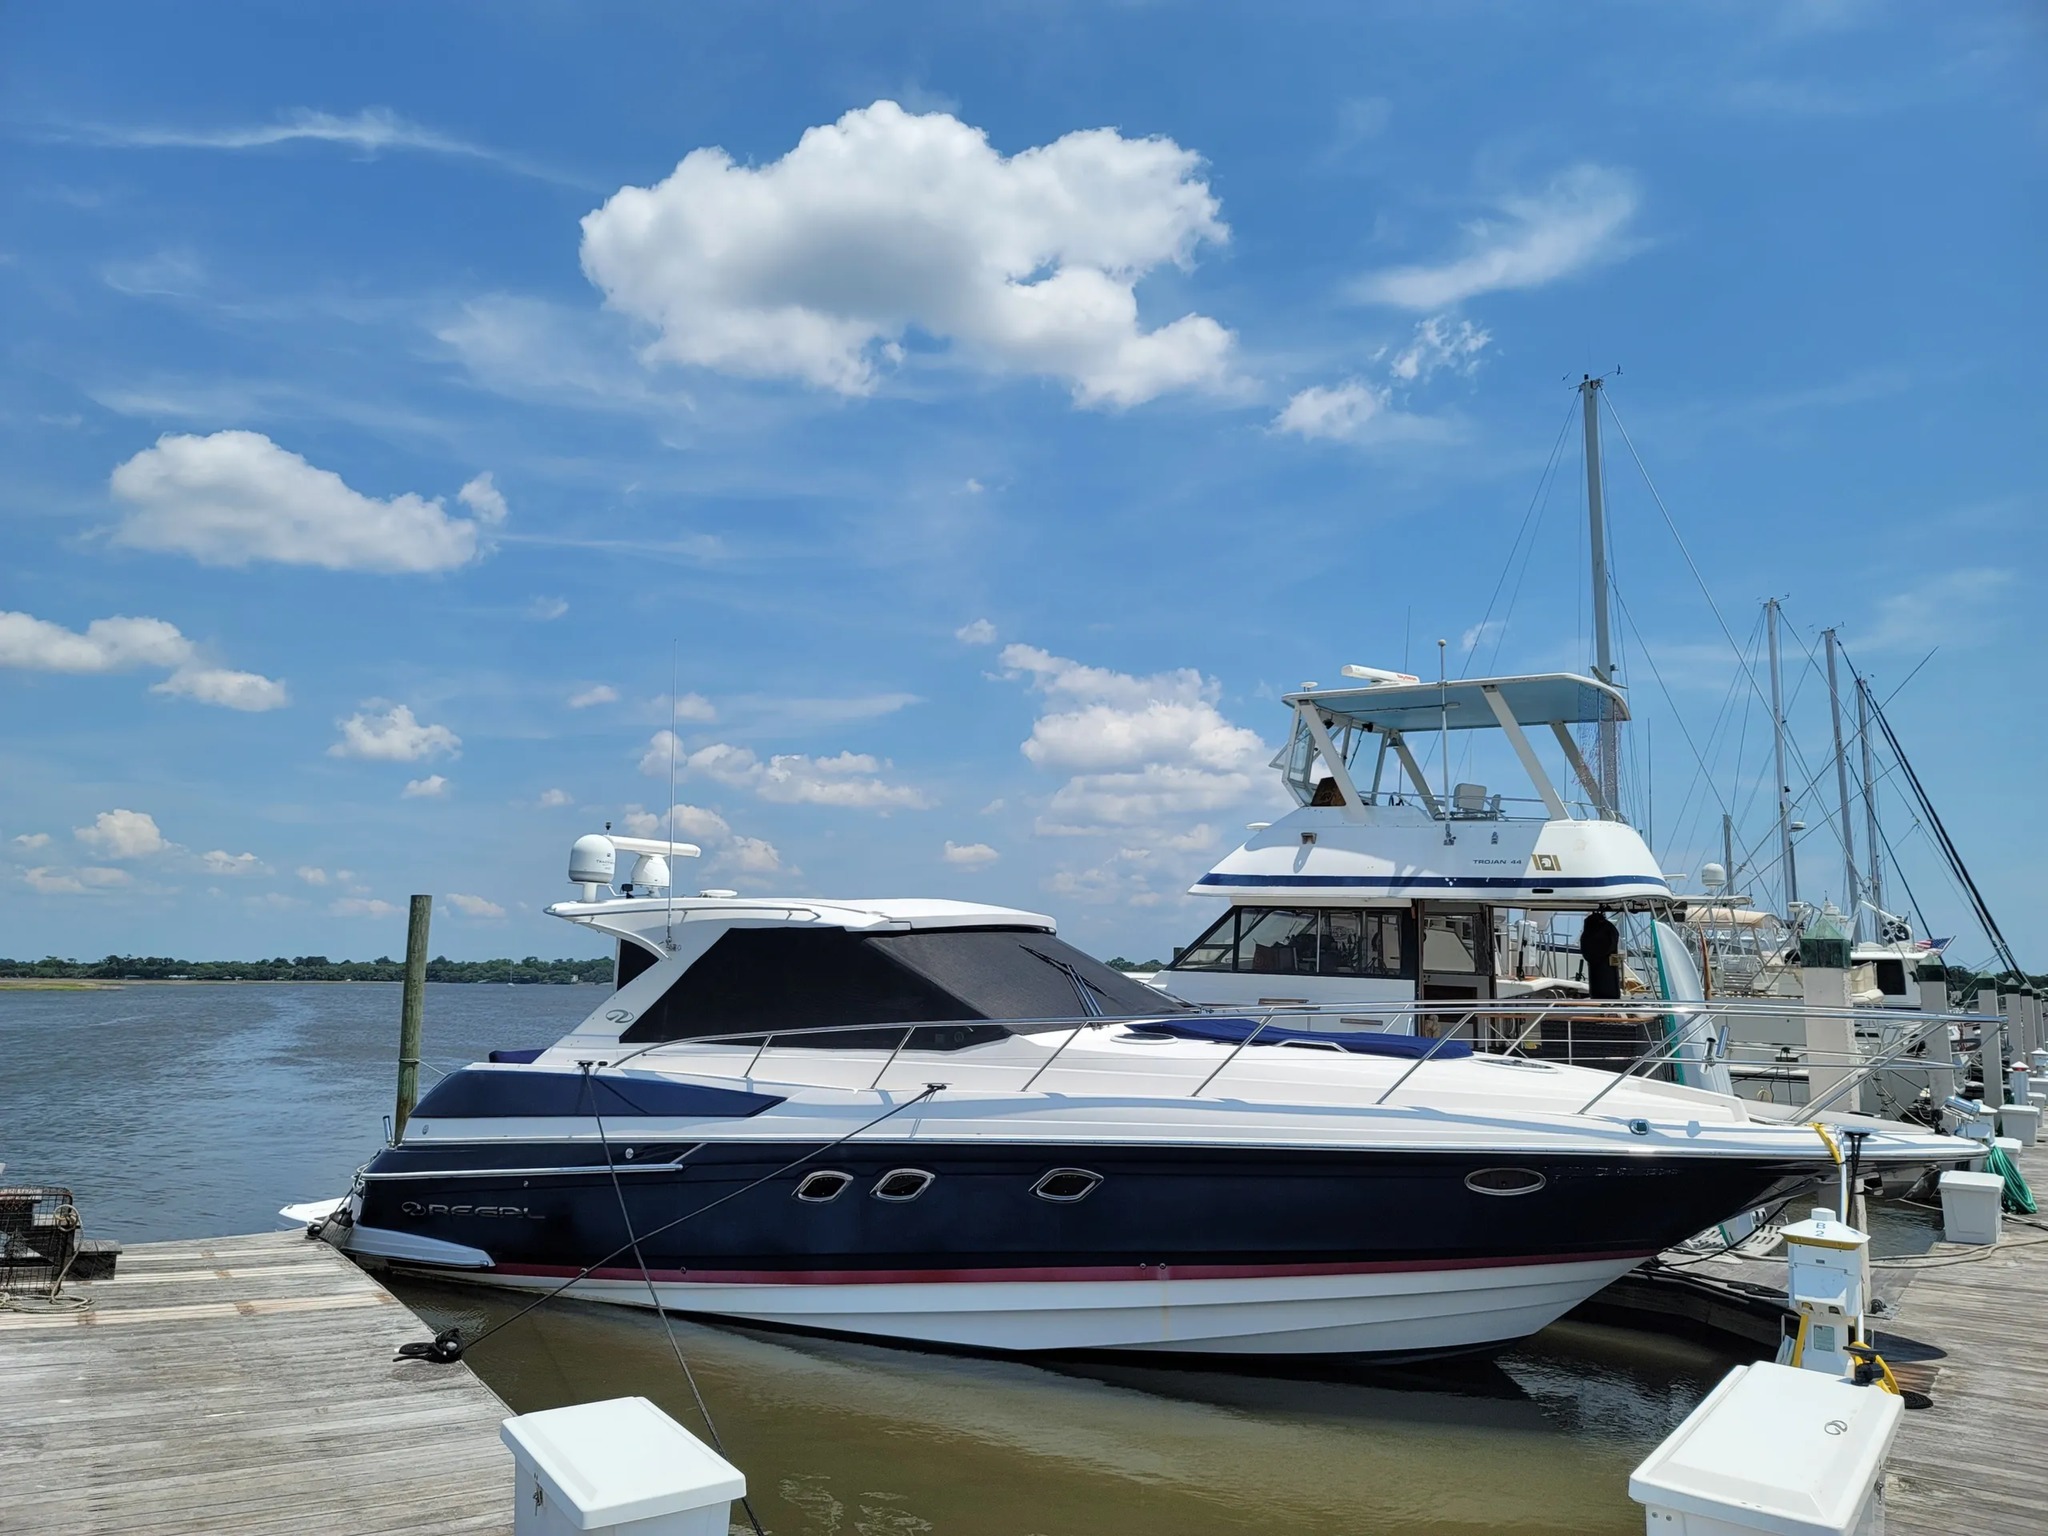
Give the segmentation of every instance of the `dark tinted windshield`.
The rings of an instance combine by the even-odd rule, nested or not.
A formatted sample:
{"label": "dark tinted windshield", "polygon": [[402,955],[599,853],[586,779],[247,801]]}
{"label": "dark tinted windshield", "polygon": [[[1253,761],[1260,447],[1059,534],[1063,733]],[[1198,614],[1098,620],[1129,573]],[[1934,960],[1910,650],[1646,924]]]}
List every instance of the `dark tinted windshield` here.
{"label": "dark tinted windshield", "polygon": [[[838,928],[735,928],[724,935],[621,1035],[624,1041],[641,1042],[842,1026],[1163,1014],[1181,1010],[1182,1005],[1122,975],[1048,933],[1014,928],[947,929],[862,935]],[[922,1049],[965,1046],[1008,1033],[994,1026],[919,1031],[911,1046]],[[813,1038],[803,1044],[846,1047],[896,1043],[901,1032],[879,1030]]]}

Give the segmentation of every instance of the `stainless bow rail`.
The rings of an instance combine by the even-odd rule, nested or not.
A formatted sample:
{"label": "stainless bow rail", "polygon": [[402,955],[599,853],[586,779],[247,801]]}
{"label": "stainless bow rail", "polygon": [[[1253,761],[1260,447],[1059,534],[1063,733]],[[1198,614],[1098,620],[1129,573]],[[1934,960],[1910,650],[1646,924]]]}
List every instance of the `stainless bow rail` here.
{"label": "stainless bow rail", "polygon": [[[1701,1000],[1486,999],[1482,1000],[1362,1000],[1349,1005],[1300,1006],[1012,1020],[960,1019],[751,1031],[650,1043],[605,1064],[612,1070],[653,1053],[683,1055],[697,1046],[753,1047],[743,1075],[751,1080],[770,1050],[828,1046],[832,1037],[852,1034],[896,1036],[868,1088],[879,1092],[889,1072],[905,1055],[955,1057],[954,1050],[917,1048],[918,1032],[998,1027],[1015,1036],[1064,1032],[1064,1038],[1042,1062],[1019,1064],[1021,1093],[1034,1089],[1085,1033],[1102,1029],[1158,1030],[1182,1021],[1244,1019],[1253,1025],[1230,1050],[1186,1095],[1199,1098],[1261,1041],[1269,1048],[1343,1050],[1338,1040],[1320,1041],[1315,1036],[1376,1033],[1432,1040],[1372,1102],[1383,1106],[1455,1041],[1489,1056],[1545,1060],[1560,1042],[1564,1064],[1605,1068],[1613,1077],[1573,1112],[1586,1115],[1621,1084],[1679,1065],[1747,1067],[1780,1072],[1803,1065],[1841,1070],[1842,1079],[1805,1107],[1818,1114],[1885,1073],[1963,1072],[1961,1060],[1949,1049],[1948,1030],[1988,1043],[2006,1022],[1992,1015],[1851,1007],[1832,1008],[1748,998]],[[1810,1020],[1851,1023],[1853,1033],[1893,1037],[1891,1046],[1841,1054],[1733,1039],[1744,1027],[1801,1025]],[[1648,1041],[1622,1057],[1612,1033],[1617,1027],[1641,1029]],[[1268,1031],[1295,1030],[1303,1037],[1274,1041]],[[1929,1053],[1938,1035],[1942,1049]]]}

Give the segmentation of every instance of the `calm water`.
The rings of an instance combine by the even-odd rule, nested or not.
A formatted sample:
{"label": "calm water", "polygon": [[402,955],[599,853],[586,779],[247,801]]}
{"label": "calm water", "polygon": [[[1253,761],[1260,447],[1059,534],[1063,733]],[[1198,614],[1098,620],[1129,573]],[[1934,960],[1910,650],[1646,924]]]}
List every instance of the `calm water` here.
{"label": "calm water", "polygon": [[[772,1536],[1198,1536],[1202,1533],[1637,1533],[1642,1515],[1626,1496],[1627,1473],[1735,1361],[1699,1347],[1613,1330],[1561,1324],[1495,1360],[1392,1371],[1340,1366],[1285,1375],[1104,1364],[1050,1366],[942,1355],[677,1321],[677,1334]],[[8,1181],[68,1183],[93,1234],[130,1242],[272,1229],[278,1205],[339,1193],[380,1140],[395,1081],[397,985],[193,986],[73,993],[0,991],[0,1151]],[[556,1303],[478,1348],[471,1365],[518,1410],[642,1393],[702,1430],[655,1318],[635,1311]],[[429,986],[424,1057],[446,1070],[500,1047],[544,1045],[566,1031],[602,994],[588,987]],[[402,1293],[436,1328],[455,1321],[471,1333],[511,1308],[486,1292],[412,1283]]]}

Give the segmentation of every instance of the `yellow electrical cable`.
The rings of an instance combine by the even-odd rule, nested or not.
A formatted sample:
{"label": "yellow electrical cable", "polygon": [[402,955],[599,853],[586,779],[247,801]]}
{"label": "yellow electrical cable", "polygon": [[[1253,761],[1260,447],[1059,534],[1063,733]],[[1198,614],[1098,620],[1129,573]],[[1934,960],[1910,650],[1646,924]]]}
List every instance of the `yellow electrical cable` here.
{"label": "yellow electrical cable", "polygon": [[1830,1130],[1820,1122],[1809,1122],[1808,1127],[1817,1133],[1830,1152],[1834,1162],[1838,1166],[1842,1165],[1844,1158],[1838,1143]]}

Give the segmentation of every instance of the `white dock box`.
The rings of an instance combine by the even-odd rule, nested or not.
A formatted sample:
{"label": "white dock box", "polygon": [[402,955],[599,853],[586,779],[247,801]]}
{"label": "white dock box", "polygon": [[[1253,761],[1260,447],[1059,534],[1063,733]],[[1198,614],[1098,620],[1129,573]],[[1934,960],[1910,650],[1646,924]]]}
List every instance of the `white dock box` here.
{"label": "white dock box", "polygon": [[644,1397],[627,1397],[517,1416],[504,1421],[500,1434],[516,1460],[515,1536],[565,1536],[581,1532],[603,1532],[618,1536],[727,1536],[731,1501],[745,1495],[743,1474]]}
{"label": "white dock box", "polygon": [[2002,1107],[1998,1112],[1998,1128],[2001,1135],[2018,1141],[2023,1148],[2032,1145],[2037,1141],[2041,1117],[2041,1111],[2026,1099]]}
{"label": "white dock box", "polygon": [[1766,1363],[1737,1367],[1630,1476],[1629,1496],[1644,1505],[1648,1536],[1879,1536],[1885,1524],[1881,1473],[1904,1407],[1901,1398],[1876,1386],[1863,1387],[1819,1373]]}
{"label": "white dock box", "polygon": [[1949,1242],[1972,1244],[1996,1244],[2002,1235],[2002,1202],[2004,1182],[2000,1175],[1984,1172],[1945,1171],[1939,1177],[1938,1184],[1943,1215],[1944,1237]]}

